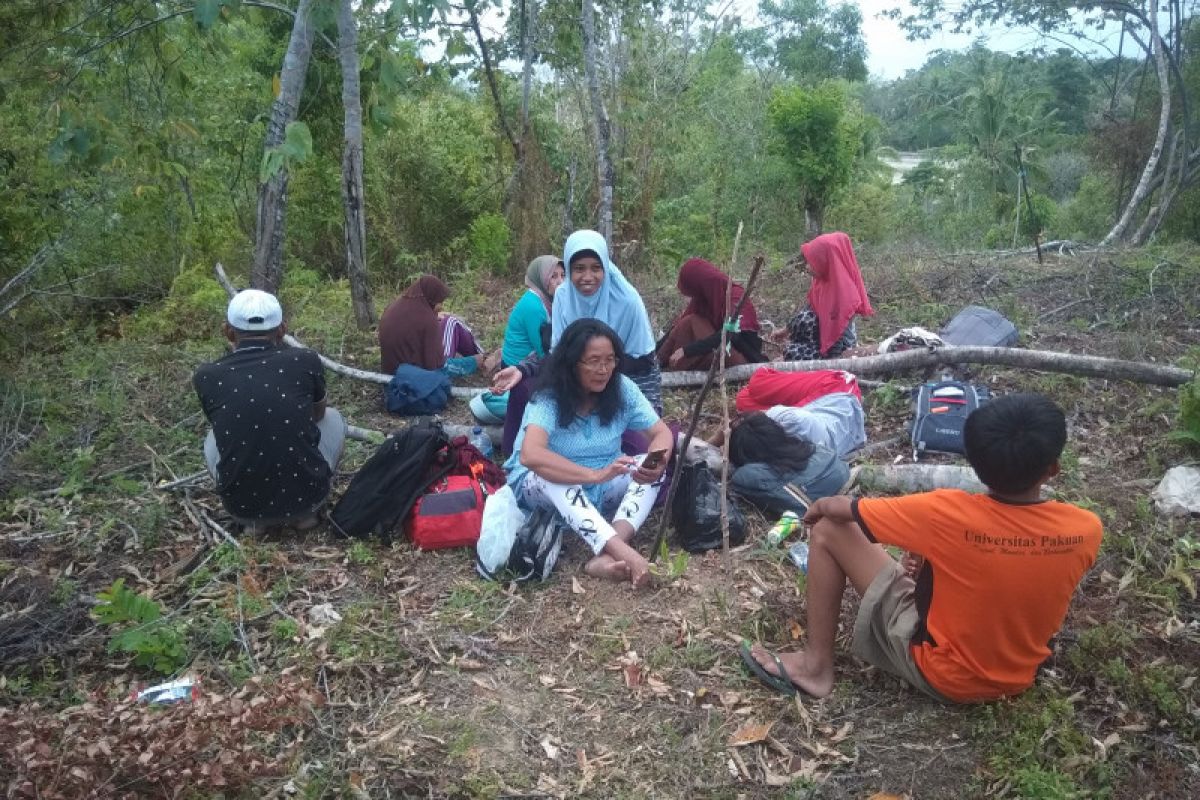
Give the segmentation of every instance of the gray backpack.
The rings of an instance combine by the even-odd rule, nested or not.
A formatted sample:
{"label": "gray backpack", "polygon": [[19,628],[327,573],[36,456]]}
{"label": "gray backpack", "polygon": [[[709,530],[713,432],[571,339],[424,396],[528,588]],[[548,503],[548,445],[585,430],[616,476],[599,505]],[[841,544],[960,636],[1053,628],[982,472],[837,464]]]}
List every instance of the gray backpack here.
{"label": "gray backpack", "polygon": [[941,339],[948,345],[965,346],[1011,347],[1016,345],[1018,337],[1016,326],[1001,314],[989,308],[973,305],[962,309],[940,332]]}

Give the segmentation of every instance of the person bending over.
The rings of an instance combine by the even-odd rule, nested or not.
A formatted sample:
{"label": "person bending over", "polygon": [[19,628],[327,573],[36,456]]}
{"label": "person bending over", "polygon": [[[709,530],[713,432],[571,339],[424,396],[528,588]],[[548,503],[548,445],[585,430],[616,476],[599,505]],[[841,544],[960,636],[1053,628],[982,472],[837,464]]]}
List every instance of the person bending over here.
{"label": "person bending over", "polygon": [[[610,327],[595,319],[581,319],[567,326],[541,372],[539,386],[526,408],[512,456],[504,466],[509,470],[509,482],[523,507],[552,506],[595,553],[584,569],[590,575],[618,581],[628,580],[637,588],[649,580],[648,563],[629,543],[647,517],[659,491],[673,442],[672,433],[631,379],[616,370],[624,354],[620,339]],[[621,436],[628,430],[642,431],[650,438],[650,452],[662,451],[653,465],[621,454]]]}
{"label": "person bending over", "polygon": [[333,472],[342,454],[348,426],[336,408],[327,407],[323,367],[315,351],[288,347],[281,343],[286,331],[280,304],[273,295],[252,288],[238,293],[229,303],[223,331],[234,350],[214,363],[201,365],[193,375],[193,385],[211,427],[204,444],[205,461],[223,504],[235,521],[252,533],[275,525],[308,529],[317,523],[315,513],[325,502],[331,489]]}
{"label": "person bending over", "polygon": [[837,494],[847,484],[850,472],[845,462],[829,447],[792,434],[772,418],[759,411],[737,419],[730,435],[729,460],[736,468],[730,479],[730,489],[759,507],[765,512],[776,516],[788,510],[802,516],[808,511],[808,501]]}
{"label": "person bending over", "polygon": [[[1097,515],[1072,505],[1040,498],[1042,486],[1057,475],[1067,432],[1063,411],[1048,398],[1030,393],[999,397],[971,414],[964,426],[966,457],[989,492],[979,496],[948,489],[902,497],[854,500],[841,496],[817,500],[804,518],[811,527],[806,593],[808,640],[806,649],[776,656],[760,645],[743,644],[742,657],[754,674],[777,690],[790,693],[797,688],[819,698],[830,694],[834,683],[833,652],[844,588],[847,580],[862,598],[854,627],[852,650],[856,655],[942,701],[980,702],[1018,694],[1032,685],[1038,667],[1050,653],[1048,642],[1062,625],[1073,592],[1097,556],[1103,529]],[[878,544],[896,545],[915,555],[903,568]]]}

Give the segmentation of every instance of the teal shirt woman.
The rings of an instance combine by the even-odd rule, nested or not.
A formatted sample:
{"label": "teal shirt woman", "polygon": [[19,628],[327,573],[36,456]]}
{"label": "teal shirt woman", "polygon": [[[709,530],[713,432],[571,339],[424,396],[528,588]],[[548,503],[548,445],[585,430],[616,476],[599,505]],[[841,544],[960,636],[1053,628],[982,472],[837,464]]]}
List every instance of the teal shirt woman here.
{"label": "teal shirt woman", "polygon": [[564,269],[559,258],[552,255],[544,255],[534,259],[528,266],[525,281],[527,290],[518,301],[510,314],[505,332],[502,353],[502,361],[505,366],[515,366],[534,352],[540,357],[545,355],[541,333],[542,326],[550,321],[551,302],[555,291],[564,280]]}

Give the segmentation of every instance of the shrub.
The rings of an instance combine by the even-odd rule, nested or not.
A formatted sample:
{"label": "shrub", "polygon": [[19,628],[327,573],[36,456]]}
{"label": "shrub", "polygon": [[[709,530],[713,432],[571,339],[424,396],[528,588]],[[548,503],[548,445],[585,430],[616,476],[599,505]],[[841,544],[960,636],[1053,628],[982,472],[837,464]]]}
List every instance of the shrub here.
{"label": "shrub", "polygon": [[484,213],[471,222],[468,237],[468,249],[471,266],[482,268],[494,273],[502,273],[507,264],[511,242],[511,234],[507,223],[503,216],[495,213]]}
{"label": "shrub", "polygon": [[127,588],[119,577],[108,590],[97,594],[100,601],[92,611],[101,624],[109,626],[121,626],[122,630],[113,635],[107,648],[111,652],[124,652],[134,655],[136,664],[167,674],[175,672],[189,659],[180,627],[163,619],[161,606],[156,602]]}

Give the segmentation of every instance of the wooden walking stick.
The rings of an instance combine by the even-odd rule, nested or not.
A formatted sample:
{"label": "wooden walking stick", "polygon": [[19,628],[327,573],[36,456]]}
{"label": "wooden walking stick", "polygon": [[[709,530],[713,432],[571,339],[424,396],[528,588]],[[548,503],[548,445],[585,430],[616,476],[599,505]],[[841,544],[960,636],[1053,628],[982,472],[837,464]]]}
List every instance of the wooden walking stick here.
{"label": "wooden walking stick", "polygon": [[[730,571],[729,550],[729,537],[728,496],[730,420],[726,387],[726,359],[731,325],[740,328],[739,313],[735,313],[724,320],[720,333],[718,358],[719,362],[719,378],[722,412],[722,432],[721,507],[722,552],[723,567],[727,575]],[[727,313],[731,310],[732,302],[733,274],[737,264],[737,256],[744,224],[739,222],[730,264],[723,308]]]}

